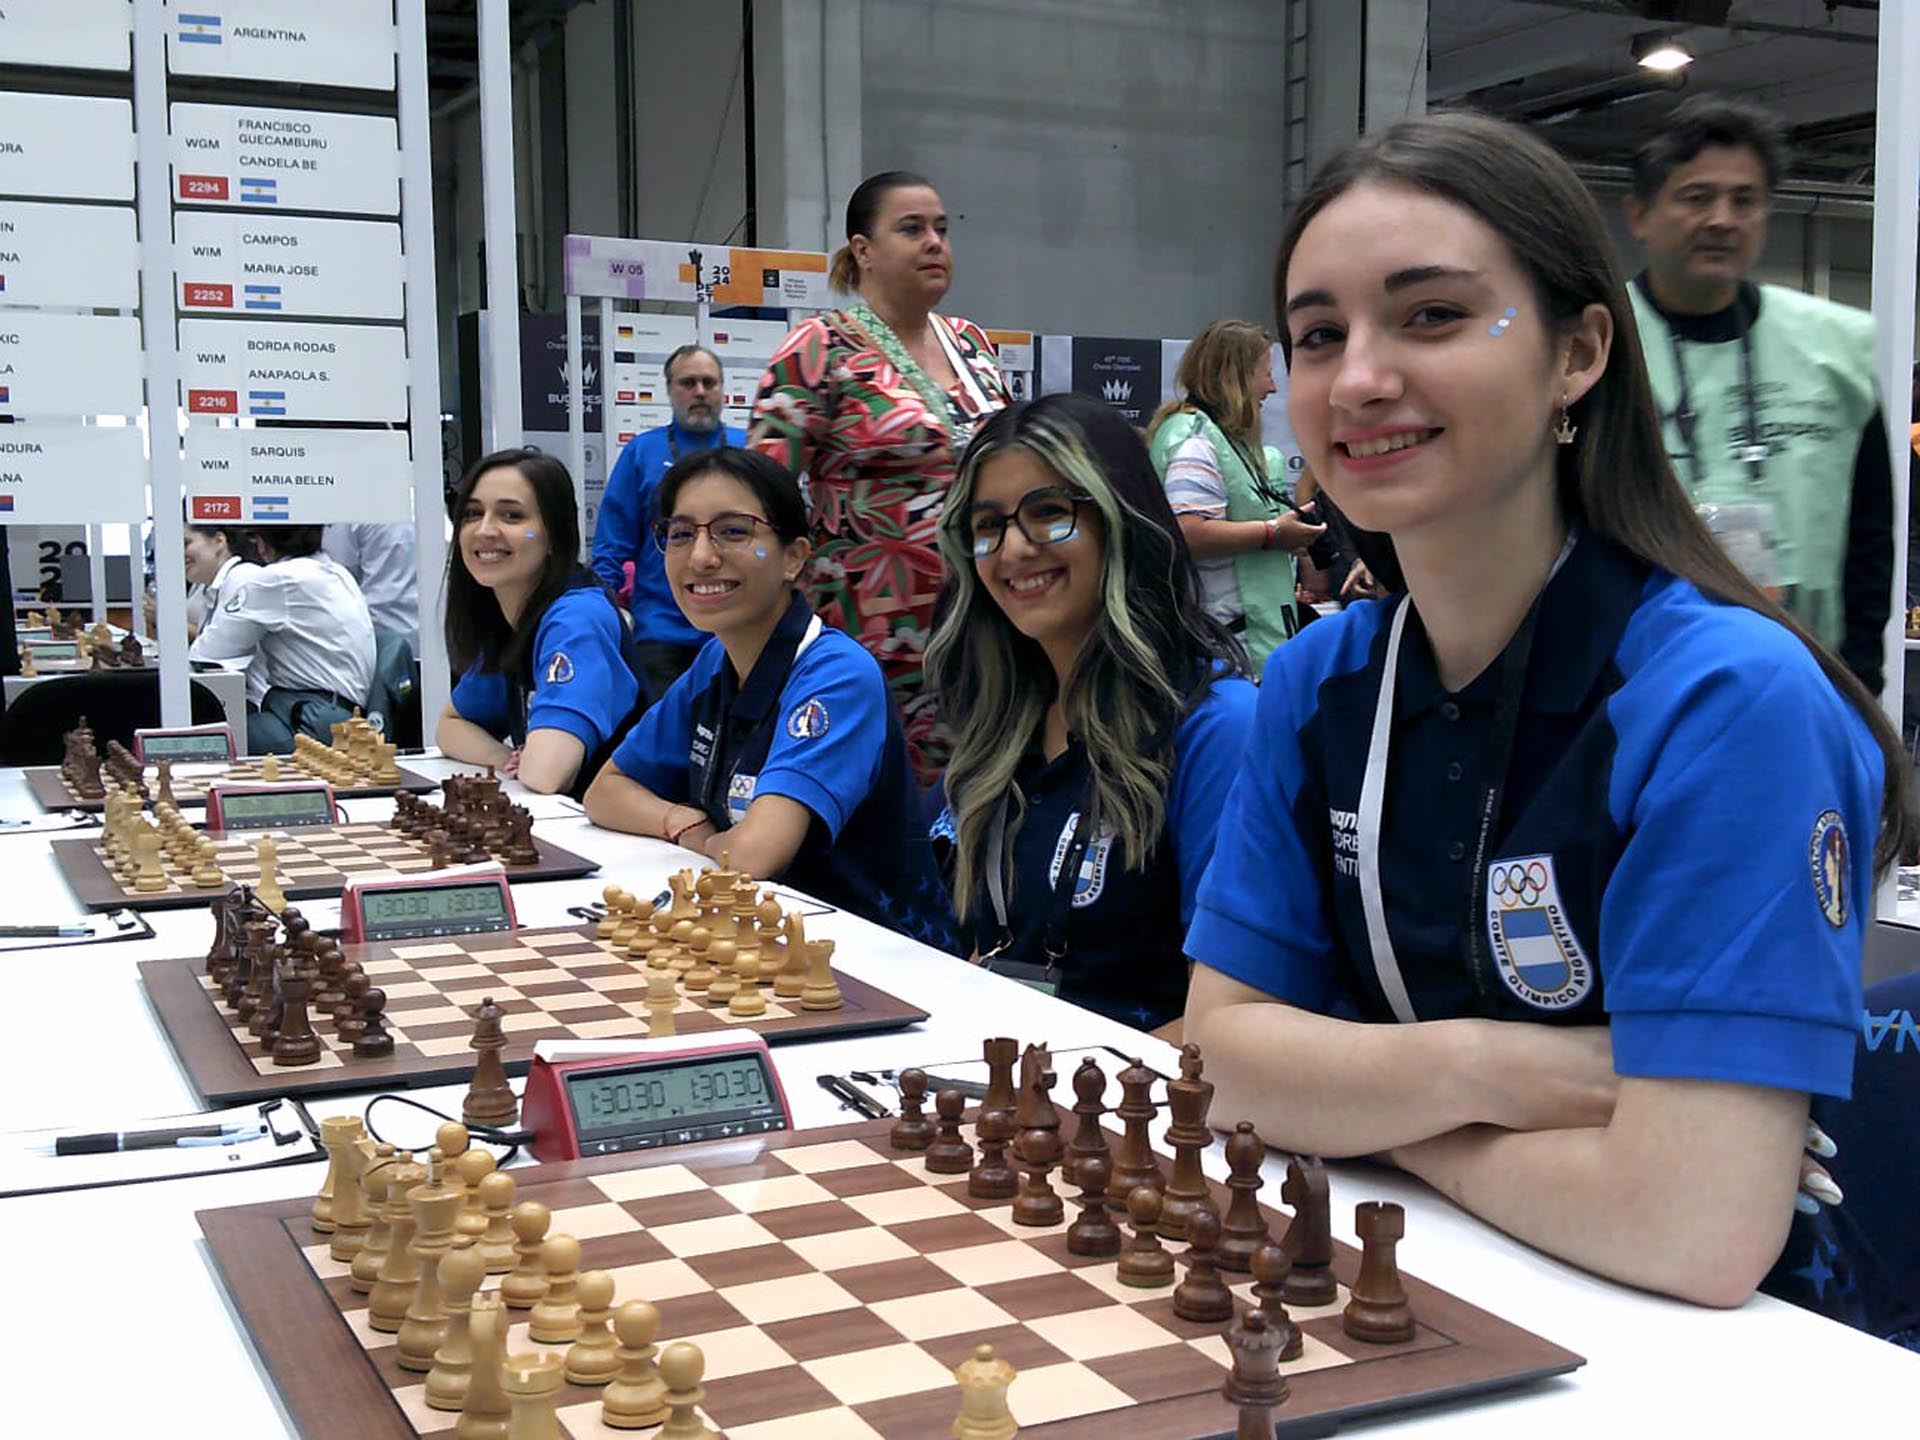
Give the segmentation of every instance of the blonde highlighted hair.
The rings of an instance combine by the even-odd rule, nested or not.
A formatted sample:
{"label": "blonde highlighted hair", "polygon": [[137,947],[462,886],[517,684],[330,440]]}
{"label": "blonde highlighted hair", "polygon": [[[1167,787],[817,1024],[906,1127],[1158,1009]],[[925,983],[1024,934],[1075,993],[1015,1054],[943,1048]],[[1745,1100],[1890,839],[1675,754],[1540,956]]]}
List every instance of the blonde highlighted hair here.
{"label": "blonde highlighted hair", "polygon": [[1169,416],[1184,410],[1200,409],[1253,460],[1261,459],[1261,398],[1256,389],[1255,376],[1260,358],[1270,353],[1273,340],[1262,326],[1234,318],[1212,321],[1187,345],[1177,368],[1175,382],[1181,396],[1162,405],[1150,421],[1147,432],[1149,442]]}

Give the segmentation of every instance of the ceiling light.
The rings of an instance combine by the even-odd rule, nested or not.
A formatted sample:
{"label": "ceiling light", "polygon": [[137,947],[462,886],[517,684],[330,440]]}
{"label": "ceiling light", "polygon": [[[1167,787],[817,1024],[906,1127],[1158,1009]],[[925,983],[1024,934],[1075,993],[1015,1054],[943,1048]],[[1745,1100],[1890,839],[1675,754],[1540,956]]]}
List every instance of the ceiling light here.
{"label": "ceiling light", "polygon": [[1660,73],[1674,73],[1693,63],[1695,57],[1675,36],[1656,34],[1637,35],[1632,44],[1633,57],[1639,66]]}

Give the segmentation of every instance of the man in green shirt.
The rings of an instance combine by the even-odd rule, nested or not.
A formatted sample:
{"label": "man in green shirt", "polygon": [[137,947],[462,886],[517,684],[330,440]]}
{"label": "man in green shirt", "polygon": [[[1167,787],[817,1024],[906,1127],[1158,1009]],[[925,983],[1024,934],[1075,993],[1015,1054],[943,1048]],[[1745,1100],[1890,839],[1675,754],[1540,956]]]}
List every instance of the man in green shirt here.
{"label": "man in green shirt", "polygon": [[1729,554],[1758,583],[1772,592],[1876,694],[1883,683],[1883,632],[1892,606],[1892,464],[1872,366],[1873,317],[1786,287],[1754,284],[1746,278],[1764,241],[1770,200],[1787,160],[1781,124],[1769,112],[1741,101],[1703,94],[1683,102],[1636,158],[1625,218],[1646,252],[1646,268],[1629,285],[1652,385],[1676,473]]}

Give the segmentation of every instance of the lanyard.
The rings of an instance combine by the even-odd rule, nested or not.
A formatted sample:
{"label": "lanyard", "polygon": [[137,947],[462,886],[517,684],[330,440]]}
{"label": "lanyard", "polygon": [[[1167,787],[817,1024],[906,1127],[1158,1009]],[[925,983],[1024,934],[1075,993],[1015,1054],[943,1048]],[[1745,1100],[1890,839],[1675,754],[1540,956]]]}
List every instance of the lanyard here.
{"label": "lanyard", "polygon": [[[1062,858],[1054,882],[1043,934],[1043,951],[1048,972],[1057,972],[1067,955],[1067,932],[1079,870],[1094,836],[1093,806],[1084,798],[1076,817],[1073,836]],[[1015,944],[1008,917],[1005,886],[1006,874],[1005,838],[1010,801],[1003,795],[987,837],[986,867],[989,896],[998,927],[998,937],[992,949],[981,956],[982,963],[989,965]]]}
{"label": "lanyard", "polygon": [[[1380,874],[1380,840],[1399,657],[1410,600],[1403,595],[1392,618],[1359,805],[1357,875],[1376,977],[1397,1021],[1409,1024],[1417,1019],[1392,942],[1386,918]],[[1477,992],[1484,993],[1483,890],[1490,851],[1500,815],[1516,737],[1530,654],[1546,584],[1542,585],[1508,648],[1503,662],[1499,701],[1489,745],[1487,779],[1478,813],[1479,826],[1467,888],[1466,913],[1467,954],[1470,976]],[[1576,536],[1569,535],[1546,579],[1549,585],[1572,551]]]}
{"label": "lanyard", "polygon": [[[1737,451],[1737,457],[1747,466],[1749,485],[1757,487],[1764,477],[1769,448],[1760,438],[1757,404],[1757,389],[1749,327],[1742,315],[1738,321],[1746,444]],[[1690,382],[1679,337],[1669,321],[1666,328],[1679,387],[1678,401],[1672,417],[1681,436],[1690,483],[1698,483],[1698,464],[1693,432],[1697,417],[1692,407]]]}
{"label": "lanyard", "polygon": [[[697,793],[696,805],[711,817],[716,817],[715,802],[722,783],[730,784],[740,762],[732,747],[732,706],[739,696],[739,689],[735,687],[733,693],[723,701],[715,718],[712,746],[703,767],[694,767]],[[820,616],[813,614],[785,664],[782,685],[801,655],[823,633],[824,624]],[[769,657],[764,649],[753,670]],[[723,658],[722,666],[731,664]],[[769,648],[777,641],[770,640]]]}

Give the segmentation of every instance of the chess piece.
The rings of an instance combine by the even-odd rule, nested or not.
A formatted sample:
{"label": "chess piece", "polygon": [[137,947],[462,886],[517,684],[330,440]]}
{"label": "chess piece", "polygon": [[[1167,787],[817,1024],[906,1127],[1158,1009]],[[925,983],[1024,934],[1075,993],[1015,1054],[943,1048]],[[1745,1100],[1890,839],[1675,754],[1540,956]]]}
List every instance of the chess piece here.
{"label": "chess piece", "polygon": [[448,1321],[440,1284],[439,1260],[451,1250],[455,1223],[462,1200],[461,1192],[436,1177],[437,1166],[430,1167],[428,1183],[412,1190],[406,1198],[415,1231],[408,1249],[418,1268],[418,1281],[397,1336],[397,1363],[404,1369],[423,1374],[431,1370],[435,1355],[446,1336]]}
{"label": "chess piece", "polygon": [[360,1250],[351,1260],[349,1279],[351,1289],[360,1294],[370,1294],[390,1243],[390,1229],[386,1202],[393,1172],[401,1161],[411,1157],[399,1155],[391,1144],[380,1142],[376,1146],[362,1177],[363,1208],[369,1219],[369,1227]]}
{"label": "chess piece", "polygon": [[1343,1328],[1349,1336],[1368,1343],[1387,1344],[1407,1342],[1415,1336],[1415,1323],[1408,1297],[1397,1268],[1396,1248],[1405,1231],[1405,1213],[1402,1205],[1391,1202],[1364,1202],[1356,1206],[1355,1229],[1363,1244],[1359,1271],[1351,1289],[1351,1297],[1343,1313]]}
{"label": "chess piece", "polygon": [[484,1278],[484,1265],[478,1248],[470,1243],[447,1250],[438,1261],[437,1279],[446,1316],[446,1334],[434,1355],[425,1383],[425,1402],[433,1409],[458,1412],[463,1404],[471,1375],[470,1323],[475,1295]]}
{"label": "chess piece", "polygon": [[476,1192],[485,1214],[485,1230],[477,1243],[487,1274],[505,1274],[513,1268],[515,1260],[515,1239],[511,1214],[517,1184],[511,1174],[497,1170],[480,1179]]}
{"label": "chess piece", "polygon": [[927,1170],[933,1174],[964,1175],[971,1170],[975,1152],[961,1134],[961,1125],[965,1108],[965,1095],[958,1089],[948,1088],[940,1091],[936,1098],[936,1110],[939,1117],[937,1135],[927,1148],[924,1159]]}
{"label": "chess piece", "polygon": [[1188,1273],[1176,1288],[1173,1297],[1174,1312],[1182,1318],[1199,1323],[1216,1323],[1231,1320],[1234,1314],[1233,1298],[1218,1273],[1216,1256],[1221,1232],[1221,1221],[1211,1210],[1196,1210],[1189,1221]]}
{"label": "chess piece", "polygon": [[514,1206],[511,1215],[511,1227],[516,1239],[514,1248],[516,1263],[499,1288],[504,1304],[515,1309],[529,1309],[546,1297],[548,1286],[547,1274],[543,1259],[544,1238],[552,1219],[548,1206],[536,1201],[527,1201]]}
{"label": "chess piece", "polygon": [[357,1116],[328,1116],[321,1120],[321,1142],[328,1158],[327,1172],[310,1212],[311,1226],[315,1234],[331,1235],[335,1228],[333,1215],[335,1199],[341,1188],[341,1177],[346,1151],[365,1134],[363,1121]]}
{"label": "chess piece", "polygon": [[1222,1387],[1223,1397],[1240,1408],[1235,1440],[1273,1440],[1274,1426],[1271,1410],[1289,1398],[1289,1384],[1280,1371],[1279,1339],[1263,1310],[1252,1309],[1227,1333],[1227,1343],[1232,1356],[1231,1372]]}
{"label": "chess piece", "polygon": [[1240,1121],[1226,1142],[1225,1151],[1230,1173],[1227,1182],[1230,1198],[1222,1224],[1218,1261],[1223,1269],[1241,1273],[1250,1272],[1253,1255],[1269,1238],[1268,1228],[1257,1199],[1262,1183],[1260,1169],[1266,1150],[1250,1121]]}
{"label": "chess piece", "polygon": [[1013,1083],[1013,1069],[1018,1059],[1018,1044],[1013,1038],[999,1037],[986,1039],[983,1046],[983,1057],[988,1070],[988,1085],[980,1107],[982,1112],[999,1109],[1013,1110],[1017,1100]]}
{"label": "chess piece", "polygon": [[677,1342],[666,1347],[658,1362],[659,1373],[666,1387],[664,1400],[668,1410],[668,1417],[657,1433],[656,1440],[722,1440],[718,1432],[710,1428],[699,1417],[697,1411],[706,1396],[700,1382],[705,1366],[704,1356],[699,1347],[689,1342]]}
{"label": "chess piece", "polygon": [[1012,1110],[1003,1108],[981,1112],[976,1128],[981,1156],[968,1177],[968,1194],[974,1198],[998,1200],[1012,1198],[1018,1193],[1020,1182],[1019,1175],[1006,1160],[1008,1145],[1013,1135]]}
{"label": "chess piece", "polygon": [[935,1130],[933,1123],[924,1115],[924,1102],[928,1084],[926,1073],[920,1068],[908,1068],[899,1075],[901,1103],[900,1118],[892,1125],[888,1141],[893,1149],[903,1151],[925,1151],[933,1141]]}
{"label": "chess piece", "polygon": [[456,1433],[457,1440],[506,1440],[511,1406],[500,1384],[505,1359],[510,1316],[496,1291],[475,1295],[468,1326],[470,1358],[469,1380],[463,1399]]}
{"label": "chess piece", "polygon": [[1125,1208],[1133,1191],[1144,1184],[1160,1191],[1164,1184],[1157,1160],[1151,1148],[1148,1127],[1156,1112],[1150,1094],[1156,1075],[1137,1058],[1116,1077],[1122,1088],[1122,1102],[1113,1112],[1124,1122],[1125,1129],[1115,1157],[1113,1177],[1110,1183],[1109,1198],[1116,1208]]}
{"label": "chess piece", "polygon": [[[1025,1130],[1039,1124],[1039,1106],[1044,1102],[1050,1111],[1052,1107],[1050,1091],[1043,1092],[1036,1089],[1037,1077],[1052,1066],[1050,1054],[1046,1045],[1028,1045],[1021,1055],[1014,1121],[1017,1130]],[[1058,1126],[1057,1111],[1055,1115],[1054,1129]]]}
{"label": "chess piece", "polygon": [[277,873],[277,844],[272,836],[261,836],[255,845],[256,863],[259,875],[252,888],[256,899],[276,914],[286,907],[287,897],[281,887]]}
{"label": "chess piece", "polygon": [[275,1066],[294,1067],[319,1063],[322,1051],[320,1039],[312,1027],[308,1009],[309,981],[304,971],[294,962],[284,962],[277,983],[282,1002],[282,1012],[279,1028],[270,1052],[270,1059]]}
{"label": "chess piece", "polygon": [[508,1440],[561,1440],[556,1411],[564,1379],[564,1365],[561,1357],[548,1353],[525,1352],[510,1355],[501,1368],[501,1388],[509,1402]]}
{"label": "chess piece", "polygon": [[264,759],[262,765],[262,780],[269,783],[277,782],[281,779],[280,760],[277,754],[268,754]]}
{"label": "chess piece", "polygon": [[1252,1288],[1253,1299],[1268,1318],[1269,1326],[1279,1337],[1279,1359],[1285,1361],[1300,1358],[1303,1352],[1303,1335],[1285,1309],[1283,1291],[1290,1268],[1290,1262],[1283,1247],[1270,1239],[1256,1251],[1251,1268],[1255,1282]]}
{"label": "chess piece", "polygon": [[1067,1232],[1068,1249],[1071,1254],[1104,1258],[1116,1257],[1122,1249],[1123,1237],[1108,1208],[1106,1192],[1111,1176],[1111,1159],[1104,1151],[1084,1155],[1074,1180],[1082,1192],[1077,1199],[1081,1212]]}
{"label": "chess piece", "polygon": [[804,918],[797,910],[784,915],[784,942],[782,948],[783,962],[774,982],[775,999],[799,1000],[805,987],[809,962],[808,945],[805,936]]}
{"label": "chess piece", "polygon": [[601,1418],[606,1425],[618,1429],[638,1429],[657,1425],[667,1417],[666,1388],[654,1363],[658,1352],[654,1342],[661,1321],[656,1306],[643,1300],[623,1302],[613,1314],[612,1326],[619,1343],[617,1355],[621,1370],[603,1393]]}
{"label": "chess piece", "polygon": [[1201,1167],[1201,1155],[1213,1140],[1206,1122],[1214,1086],[1202,1078],[1202,1061],[1198,1045],[1188,1044],[1182,1048],[1179,1077],[1168,1083],[1168,1105],[1172,1121],[1164,1137],[1174,1151],[1174,1162],[1164,1190],[1160,1234],[1169,1239],[1185,1239],[1191,1217],[1202,1209],[1215,1210]]}
{"label": "chess piece", "polygon": [[206,889],[217,888],[225,883],[225,877],[218,864],[216,848],[210,838],[203,836],[196,842],[190,875],[191,881],[196,888]]}
{"label": "chess piece", "polygon": [[1324,1163],[1315,1157],[1296,1157],[1289,1163],[1281,1194],[1283,1201],[1294,1209],[1293,1218],[1281,1241],[1291,1264],[1283,1292],[1286,1303],[1307,1308],[1333,1304],[1338,1290],[1331,1266],[1333,1251],[1328,1183]]}
{"label": "chess piece", "polygon": [[156,804],[163,804],[177,808],[177,802],[172,786],[172,761],[164,758],[157,761],[156,767],[157,773]]}
{"label": "chess piece", "polygon": [[981,1344],[953,1372],[961,1394],[960,1412],[951,1429],[957,1440],[1013,1440],[1019,1430],[1010,1409],[1008,1392],[1018,1373],[1011,1363],[997,1357],[993,1345]]}
{"label": "chess piece", "polygon": [[706,992],[707,1003],[714,1006],[729,1005],[740,991],[741,986],[737,970],[737,947],[733,939],[717,936],[710,947],[716,976]]}
{"label": "chess piece", "polygon": [[684,987],[691,992],[703,992],[718,978],[711,961],[712,933],[706,926],[696,926],[689,932],[688,947],[692,955],[692,964],[683,977]]}
{"label": "chess piece", "polygon": [[822,1011],[840,1009],[843,1003],[843,996],[830,965],[835,944],[831,939],[808,942],[805,975],[800,997],[802,1011]]}
{"label": "chess piece", "polygon": [[333,1014],[336,1038],[343,1044],[355,1043],[364,1031],[365,997],[372,986],[357,962],[348,962],[343,968],[341,983],[342,1000],[335,1008]]}
{"label": "chess piece", "polygon": [[353,1052],[357,1058],[378,1058],[392,1055],[394,1047],[393,1039],[384,1027],[384,1009],[387,998],[384,991],[377,987],[368,987],[362,997],[361,1032],[353,1043]]}
{"label": "chess piece", "polygon": [[1076,1100],[1072,1110],[1076,1118],[1076,1129],[1067,1149],[1062,1176],[1070,1183],[1079,1183],[1078,1167],[1087,1156],[1097,1153],[1105,1155],[1109,1148],[1100,1122],[1105,1110],[1104,1100],[1106,1078],[1097,1061],[1091,1056],[1086,1056],[1076,1070],[1072,1082]]}
{"label": "chess piece", "polygon": [[162,837],[158,830],[141,821],[133,833],[132,845],[136,866],[134,890],[147,893],[163,891],[167,888],[167,880],[161,857]]}
{"label": "chess piece", "polygon": [[329,1258],[335,1262],[350,1265],[365,1244],[372,1221],[367,1211],[364,1178],[377,1153],[373,1142],[362,1134],[344,1148],[339,1159],[336,1188],[331,1201],[332,1236],[329,1246]]}
{"label": "chess piece", "polygon": [[545,1295],[533,1305],[530,1318],[529,1337],[537,1343],[550,1344],[566,1343],[579,1338],[583,1328],[580,1303],[577,1294],[577,1273],[580,1257],[580,1244],[574,1237],[562,1234],[549,1236],[541,1247],[541,1262],[548,1278]]}
{"label": "chess piece", "polygon": [[33,647],[24,645],[21,649],[21,662],[19,674],[24,678],[37,678],[39,673]]}
{"label": "chess piece", "polygon": [[1012,1213],[1013,1222],[1018,1225],[1040,1227],[1058,1225],[1064,1218],[1064,1206],[1061,1196],[1053,1189],[1049,1173],[1060,1157],[1061,1145],[1057,1133],[1043,1128],[1031,1128],[1020,1133],[1016,1146],[1017,1154],[1023,1165],[1025,1182],[1014,1202]]}
{"label": "chess piece", "polygon": [[390,1168],[385,1209],[389,1238],[370,1297],[367,1323],[383,1333],[396,1333],[404,1321],[420,1281],[420,1266],[412,1247],[416,1222],[406,1198],[409,1192],[427,1182],[426,1168],[410,1162],[396,1164]]}
{"label": "chess piece", "polygon": [[476,1027],[469,1046],[479,1054],[475,1072],[462,1107],[463,1118],[473,1125],[499,1127],[512,1125],[518,1116],[518,1104],[503,1067],[501,1052],[507,1043],[503,1028],[504,1012],[491,996],[483,999],[475,1013]]}
{"label": "chess piece", "polygon": [[766,1014],[767,1005],[761,985],[762,966],[758,946],[739,948],[737,955],[738,986],[728,1005],[728,1015],[737,1018],[755,1018]]}
{"label": "chess piece", "polygon": [[1162,1207],[1161,1193],[1151,1186],[1141,1185],[1128,1198],[1128,1216],[1134,1232],[1132,1241],[1119,1260],[1117,1274],[1121,1283],[1138,1288],[1155,1288],[1171,1284],[1174,1277],[1174,1259],[1160,1244],[1156,1230]]}
{"label": "chess piece", "polygon": [[474,1148],[459,1156],[449,1166],[451,1177],[448,1183],[457,1183],[463,1194],[463,1204],[455,1226],[456,1244],[466,1242],[477,1244],[484,1238],[488,1222],[485,1203],[478,1189],[483,1180],[494,1172],[497,1164],[492,1155],[485,1150]]}
{"label": "chess piece", "polygon": [[675,1014],[678,1002],[677,984],[672,970],[649,970],[647,1004],[649,1038],[672,1037],[676,1032]]}
{"label": "chess piece", "polygon": [[589,1270],[580,1275],[576,1286],[580,1307],[581,1333],[565,1353],[565,1377],[572,1384],[595,1386],[607,1384],[619,1373],[621,1367],[615,1335],[608,1324],[615,1286],[613,1279],[605,1270]]}

